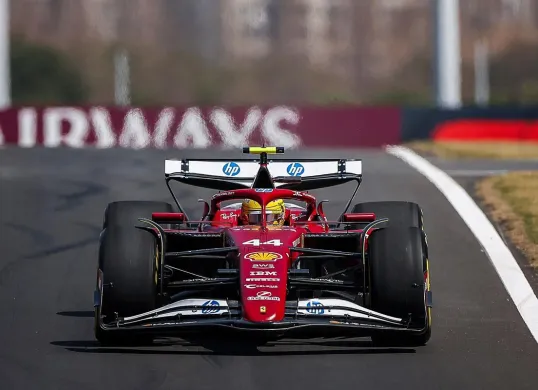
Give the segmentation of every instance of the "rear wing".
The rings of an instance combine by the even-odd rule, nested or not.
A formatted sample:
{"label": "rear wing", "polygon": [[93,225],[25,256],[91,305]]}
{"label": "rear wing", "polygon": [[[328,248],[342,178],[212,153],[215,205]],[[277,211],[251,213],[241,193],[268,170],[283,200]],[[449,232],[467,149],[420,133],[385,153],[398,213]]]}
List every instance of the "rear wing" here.
{"label": "rear wing", "polygon": [[[360,181],[362,177],[362,160],[358,159],[274,159],[266,161],[268,171],[272,179],[272,183],[275,187],[299,190],[309,190],[328,187],[344,183],[353,180]],[[169,159],[165,161],[165,176],[167,181],[172,180],[183,182],[190,185],[224,191],[252,187],[259,172],[262,167],[259,160],[243,159],[230,160],[220,159],[184,159],[180,160]]]}

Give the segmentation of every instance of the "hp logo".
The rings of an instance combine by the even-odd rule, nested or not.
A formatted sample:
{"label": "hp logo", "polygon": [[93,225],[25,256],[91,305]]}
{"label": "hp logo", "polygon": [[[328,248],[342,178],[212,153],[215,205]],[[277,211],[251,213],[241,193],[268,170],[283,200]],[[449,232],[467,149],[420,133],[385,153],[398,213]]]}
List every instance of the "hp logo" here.
{"label": "hp logo", "polygon": [[220,309],[220,306],[218,302],[214,300],[210,301],[206,301],[202,306],[203,306],[202,311],[203,314],[207,314],[218,313]]}
{"label": "hp logo", "polygon": [[303,165],[299,163],[293,163],[287,166],[287,173],[291,176],[301,176],[304,172],[305,170]]}
{"label": "hp logo", "polygon": [[324,314],[324,308],[323,304],[317,301],[311,301],[307,303],[307,307],[306,311],[309,313],[314,314]]}
{"label": "hp logo", "polygon": [[234,162],[229,162],[225,164],[222,169],[223,173],[228,176],[235,176],[239,174],[240,170],[240,168],[238,164]]}

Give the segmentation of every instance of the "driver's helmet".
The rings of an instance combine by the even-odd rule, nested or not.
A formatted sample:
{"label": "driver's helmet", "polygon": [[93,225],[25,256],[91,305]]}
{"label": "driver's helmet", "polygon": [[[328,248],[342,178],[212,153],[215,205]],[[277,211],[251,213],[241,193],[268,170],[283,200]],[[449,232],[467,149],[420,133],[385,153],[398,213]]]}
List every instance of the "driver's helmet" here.
{"label": "driver's helmet", "polygon": [[[240,221],[243,225],[257,225],[261,224],[261,205],[253,200],[247,199],[243,201],[241,210]],[[267,222],[272,225],[283,226],[285,218],[285,205],[283,199],[277,199],[267,204],[266,207]]]}

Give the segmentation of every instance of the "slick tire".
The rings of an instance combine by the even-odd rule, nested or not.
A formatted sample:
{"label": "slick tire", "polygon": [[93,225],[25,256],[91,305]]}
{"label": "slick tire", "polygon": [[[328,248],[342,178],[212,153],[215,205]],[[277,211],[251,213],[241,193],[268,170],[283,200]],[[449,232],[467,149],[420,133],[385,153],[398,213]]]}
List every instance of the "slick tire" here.
{"label": "slick tire", "polygon": [[[377,219],[388,218],[389,222],[374,227],[376,228],[385,226],[406,227],[417,227],[422,231],[423,239],[423,249],[425,257],[425,262],[424,266],[427,267],[427,262],[429,258],[427,239],[424,227],[424,223],[423,212],[421,208],[417,203],[405,201],[378,201],[376,202],[365,202],[354,205],[351,213],[374,213]],[[358,225],[353,228],[359,229],[363,227]]]}
{"label": "slick tire", "polygon": [[102,228],[104,229],[110,226],[118,225],[119,226],[131,226],[140,225],[138,218],[144,218],[151,219],[152,213],[157,212],[175,212],[174,207],[170,204],[166,202],[150,201],[119,201],[110,203],[105,209]]}
{"label": "slick tire", "polygon": [[[130,316],[156,309],[158,247],[155,239],[151,233],[132,227],[110,226],[103,231],[99,251],[99,269],[102,273],[103,283],[102,292],[101,315],[103,323],[108,323],[115,319],[116,312],[120,318]],[[131,343],[132,340],[120,331],[103,331],[97,322],[98,311],[96,307],[95,337],[103,344],[118,344]],[[150,342],[148,338],[143,342]]]}
{"label": "slick tire", "polygon": [[[155,309],[157,297],[157,276],[159,260],[158,256],[159,250],[157,241],[152,233],[136,228],[138,218],[142,217],[151,218],[151,212],[173,212],[172,206],[163,202],[116,202],[109,205],[105,213],[104,226],[100,239],[98,268],[102,273],[103,280],[101,314],[102,320],[105,324],[115,319],[116,312],[121,317],[131,316]],[[122,332],[115,331],[103,331],[99,325],[98,318],[98,308],[95,310],[95,336],[102,344],[131,344],[135,341]],[[151,338],[145,338],[136,337],[137,343],[151,342]]]}
{"label": "slick tire", "polygon": [[402,226],[390,226],[373,231],[369,238],[368,261],[371,304],[372,310],[388,315],[400,318],[411,316],[411,327],[415,329],[423,329],[423,333],[409,333],[405,331],[388,332],[375,334],[372,338],[374,344],[385,346],[407,346],[411,347],[425,345],[431,337],[431,322],[430,309],[426,304],[426,292],[429,288],[429,278],[427,267],[427,259],[424,252],[424,237],[420,227]]}
{"label": "slick tire", "polygon": [[406,226],[411,227],[417,227],[423,230],[423,214],[419,205],[413,202],[401,201],[379,201],[377,202],[368,202],[356,204],[352,209],[352,213],[373,213],[376,215],[376,219],[385,218],[389,218],[388,226],[395,226],[402,227]]}

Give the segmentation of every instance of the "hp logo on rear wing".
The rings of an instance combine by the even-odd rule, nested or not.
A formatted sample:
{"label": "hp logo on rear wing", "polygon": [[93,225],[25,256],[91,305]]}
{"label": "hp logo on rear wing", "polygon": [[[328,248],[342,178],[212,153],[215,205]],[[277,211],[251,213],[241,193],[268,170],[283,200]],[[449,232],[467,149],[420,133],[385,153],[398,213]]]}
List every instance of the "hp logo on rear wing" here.
{"label": "hp logo on rear wing", "polygon": [[240,173],[240,168],[238,164],[234,162],[229,162],[225,164],[222,169],[223,173],[228,176],[235,176]]}
{"label": "hp logo on rear wing", "polygon": [[291,176],[300,176],[304,173],[305,169],[303,165],[299,163],[293,163],[287,166],[287,173]]}

